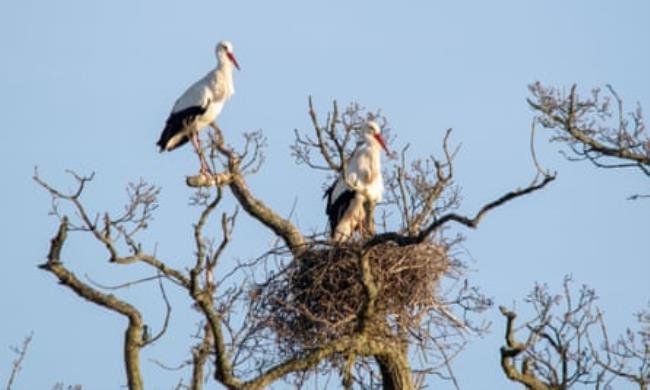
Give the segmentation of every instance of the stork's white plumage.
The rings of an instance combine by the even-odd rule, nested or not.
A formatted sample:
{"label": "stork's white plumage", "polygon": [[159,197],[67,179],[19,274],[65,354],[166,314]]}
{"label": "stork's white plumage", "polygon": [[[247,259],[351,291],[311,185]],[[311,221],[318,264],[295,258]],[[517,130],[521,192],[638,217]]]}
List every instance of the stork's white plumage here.
{"label": "stork's white plumage", "polygon": [[198,135],[199,131],[215,120],[222,110],[225,102],[234,94],[233,74],[233,66],[239,70],[239,65],[233,53],[233,45],[227,41],[222,41],[216,46],[217,67],[209,72],[202,78],[189,87],[176,101],[166,122],[165,126],[157,143],[161,152],[174,150],[191,140],[200,158],[202,174],[209,170],[200,147],[200,141]]}
{"label": "stork's white plumage", "polygon": [[389,154],[379,126],[375,121],[368,121],[365,125],[363,142],[354,152],[348,164],[346,179],[341,175],[328,189],[325,194],[327,200],[326,211],[329,221],[331,237],[336,241],[342,241],[351,238],[354,231],[362,227],[366,216],[364,205],[366,201],[376,203],[381,201],[384,188],[381,167],[380,149],[383,148]]}

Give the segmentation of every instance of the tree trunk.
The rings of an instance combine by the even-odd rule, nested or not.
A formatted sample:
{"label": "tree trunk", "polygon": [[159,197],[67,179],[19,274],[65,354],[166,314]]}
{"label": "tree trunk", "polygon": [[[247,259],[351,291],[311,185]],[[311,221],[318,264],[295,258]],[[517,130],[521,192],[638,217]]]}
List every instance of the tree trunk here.
{"label": "tree trunk", "polygon": [[375,355],[375,359],[380,368],[384,390],[412,390],[413,388],[410,366],[407,358],[405,352],[401,351],[392,351],[388,353],[380,355]]}

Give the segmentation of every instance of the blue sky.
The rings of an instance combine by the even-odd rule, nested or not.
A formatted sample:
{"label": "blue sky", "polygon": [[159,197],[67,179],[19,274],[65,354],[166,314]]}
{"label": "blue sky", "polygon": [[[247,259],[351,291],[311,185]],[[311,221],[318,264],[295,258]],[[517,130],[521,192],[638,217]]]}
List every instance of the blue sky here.
{"label": "blue sky", "polygon": [[[295,222],[305,231],[325,227],[321,194],[322,176],[294,164],[289,154],[294,128],[309,129],[306,100],[311,94],[323,116],[333,98],[344,104],[356,100],[370,109],[382,108],[401,144],[411,143],[413,156],[438,152],[444,129],[453,127],[452,141],[462,144],[455,175],[463,191],[463,212],[472,213],[485,202],[530,181],[534,172],[527,148],[531,115],[526,103],[527,85],[537,79],[550,86],[568,87],[575,82],[583,92],[610,82],[631,108],[637,101],[650,108],[650,3],[641,1],[506,1],[412,2],[408,5],[385,1],[277,2],[61,1],[55,2],[23,0],[0,3],[0,94],[3,188],[0,205],[4,270],[0,276],[0,378],[7,377],[13,356],[8,347],[17,344],[33,329],[34,339],[17,384],[18,389],[49,388],[57,382],[80,383],[90,389],[114,389],[124,382],[121,364],[122,318],[82,301],[35,266],[43,261],[56,222],[47,216],[49,197],[30,180],[36,164],[45,178],[64,187],[71,185],[63,170],[95,171],[98,177],[85,198],[95,210],[120,210],[127,181],[144,178],[162,187],[161,206],[146,237],[173,264],[181,269],[191,261],[191,224],[198,212],[186,204],[191,191],[183,185],[184,176],[195,171],[197,163],[187,147],[172,154],[159,155],[154,145],[173,101],[188,85],[214,66],[213,46],[221,39],[232,40],[242,71],[235,74],[236,93],[219,118],[230,142],[238,144],[242,132],[263,128],[268,138],[267,164],[250,182],[254,191],[284,215],[296,202]],[[472,281],[499,304],[522,306],[521,299],[537,280],[559,289],[563,275],[572,273],[577,285],[586,283],[596,289],[610,329],[618,334],[650,298],[648,240],[649,203],[626,201],[629,194],[649,191],[648,179],[632,171],[606,171],[566,162],[542,135],[537,141],[541,163],[560,174],[556,182],[545,190],[492,212],[476,231],[464,231]],[[517,389],[499,371],[498,356],[503,324],[496,308],[485,316],[493,322],[493,333],[474,342],[456,362],[455,371],[463,389]],[[180,374],[161,370],[148,359],[158,358],[173,366],[188,354],[196,317],[181,317],[190,301],[178,294],[172,299],[179,308],[170,336],[142,354],[146,388],[172,388]],[[64,254],[71,269],[105,283],[115,283],[145,273],[144,269],[109,266],[100,247],[82,239],[70,243]],[[233,259],[257,255],[272,238],[252,221],[243,218],[229,255]],[[140,306],[154,327],[159,326],[164,308],[153,286],[119,293]],[[449,382],[431,382],[434,389],[453,388]]]}

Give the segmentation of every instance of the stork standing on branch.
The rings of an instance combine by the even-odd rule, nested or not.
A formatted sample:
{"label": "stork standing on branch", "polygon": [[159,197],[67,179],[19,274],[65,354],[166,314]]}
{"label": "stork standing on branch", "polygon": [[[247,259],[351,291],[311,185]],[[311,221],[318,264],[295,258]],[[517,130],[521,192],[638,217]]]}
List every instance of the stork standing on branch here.
{"label": "stork standing on branch", "polygon": [[209,174],[209,168],[202,151],[198,132],[214,121],[220,113],[226,101],[234,94],[233,75],[233,66],[240,70],[239,65],[233,53],[233,45],[227,41],[222,41],[216,46],[217,67],[192,85],[176,100],[157,144],[161,152],[174,150],[191,140],[194,147],[199,157],[201,166],[200,170],[201,174]]}
{"label": "stork standing on branch", "polygon": [[390,155],[378,124],[373,121],[368,121],[365,125],[363,132],[363,141],[354,152],[348,163],[347,168],[327,190],[324,196],[327,200],[326,211],[329,220],[330,234],[333,240],[339,242],[350,239],[356,230],[362,230],[366,219],[365,202],[370,202],[374,204],[381,201],[384,188],[381,167],[380,148]]}

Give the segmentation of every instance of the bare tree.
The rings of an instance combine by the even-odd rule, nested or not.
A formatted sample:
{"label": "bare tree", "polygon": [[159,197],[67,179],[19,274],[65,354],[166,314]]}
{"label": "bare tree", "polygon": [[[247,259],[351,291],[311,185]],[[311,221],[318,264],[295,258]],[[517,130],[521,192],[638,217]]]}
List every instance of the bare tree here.
{"label": "bare tree", "polygon": [[[597,298],[594,290],[583,285],[577,292],[572,291],[571,278],[565,276],[562,294],[553,295],[545,285],[536,285],[525,300],[534,310],[533,318],[523,323],[519,328],[515,327],[516,313],[502,306],[500,309],[506,320],[505,344],[501,349],[501,366],[506,376],[513,381],[520,383],[526,388],[536,390],[568,389],[578,385],[589,385],[596,389],[611,389],[617,381],[626,380],[638,385],[640,390],[647,390],[650,377],[650,341],[648,337],[648,310],[639,314],[639,322],[643,327],[637,332],[630,330],[615,343],[610,344],[602,314],[595,305]],[[527,334],[519,341],[516,334],[523,332]]]}
{"label": "bare tree", "polygon": [[650,301],[645,309],[637,314],[638,330],[627,329],[624,335],[619,336],[615,341],[611,343],[603,318],[602,313],[598,312],[597,317],[599,322],[600,342],[590,340],[590,347],[597,366],[613,378],[626,380],[638,386],[639,390],[647,390],[650,385]]}
{"label": "bare tree", "polygon": [[[623,101],[611,85],[606,85],[606,90],[593,89],[588,97],[584,98],[578,95],[575,83],[567,93],[560,89],[545,87],[539,81],[529,86],[531,96],[527,101],[537,114],[532,126],[537,123],[554,132],[551,141],[562,143],[568,147],[568,151],[562,151],[566,158],[572,161],[588,160],[598,168],[633,168],[643,173],[646,177],[650,177],[650,138],[647,133],[641,107],[638,103],[632,112],[625,112]],[[650,195],[633,195],[630,199],[636,199]]]}
{"label": "bare tree", "polygon": [[[536,285],[525,301],[534,309],[535,316],[515,329],[516,312],[500,306],[501,312],[506,319],[505,345],[501,349],[501,366],[506,376],[513,381],[520,383],[526,388],[538,390],[567,389],[577,385],[590,385],[597,389],[611,389],[613,384],[623,380],[634,383],[642,390],[647,389],[650,378],[650,346],[648,309],[637,314],[641,329],[637,331],[628,330],[612,344],[602,314],[595,305],[597,298],[595,291],[584,286],[576,293],[571,290],[571,278],[565,277],[563,294],[552,295],[546,286]],[[589,97],[581,99],[574,84],[567,93],[560,89],[544,87],[540,82],[528,86],[532,96],[527,101],[537,114],[533,121],[532,136],[537,124],[554,132],[551,141],[565,144],[569,151],[561,151],[569,161],[588,160],[598,168],[636,168],[646,176],[650,176],[650,139],[647,134],[640,104],[631,113],[625,113],[622,100],[613,88],[607,84],[605,94],[599,89],[593,89]],[[515,335],[524,328],[527,334],[520,342]],[[633,195],[631,200],[650,195]]]}
{"label": "bare tree", "polygon": [[[140,351],[165,336],[171,309],[165,290],[172,286],[188,294],[201,314],[199,341],[183,364],[193,367],[187,386],[182,380],[176,388],[202,389],[209,371],[217,381],[229,389],[261,389],[281,379],[300,387],[311,376],[330,378],[338,374],[345,387],[407,389],[419,387],[427,373],[456,381],[450,363],[467,342],[467,334],[484,331],[486,326],[472,316],[492,303],[463,277],[464,266],[453,250],[459,238],[444,234],[451,221],[474,229],[489,211],[542,188],[555,178],[549,174],[537,177],[529,186],[504,193],[469,216],[456,212],[460,205],[457,187],[453,183],[453,162],[456,152],[449,146],[451,130],[443,137],[443,158],[430,157],[409,162],[404,148],[386,176],[389,193],[387,204],[367,206],[383,211],[378,228],[368,219],[370,236],[335,246],[323,233],[308,236],[255,195],[245,179],[256,172],[264,161],[265,138],[261,132],[245,134],[241,151],[227,144],[220,129],[214,124],[207,152],[211,167],[210,174],[187,178],[187,184],[197,188],[190,202],[202,211],[194,226],[194,262],[188,270],[173,269],[152,245],[139,241],[139,234],[149,226],[158,204],[159,188],[142,180],[127,187],[127,204],[120,213],[91,211],[82,195],[94,177],[70,173],[77,186],[67,193],[48,183],[36,171],[34,179],[52,195],[52,213],[59,221],[46,262],[40,266],[81,297],[125,317],[129,321],[124,335],[124,360],[127,384],[132,390],[145,387],[140,367]],[[335,175],[344,172],[358,136],[359,124],[370,115],[389,128],[381,113],[369,113],[355,103],[340,114],[336,102],[322,127],[310,101],[309,113],[313,124],[312,136],[297,131],[293,152],[298,162]],[[62,258],[64,244],[77,234],[92,237],[106,252],[110,263],[120,266],[138,263],[150,267],[152,276],[116,286],[106,286],[79,279]],[[276,245],[260,250],[260,256],[229,268],[221,263],[225,248],[236,238],[235,229],[239,208],[229,211],[221,210],[228,189],[241,209],[278,238]],[[157,282],[167,310],[161,329],[151,335],[140,310],[117,295],[115,289]],[[207,229],[209,219],[219,221],[218,231]]]}

